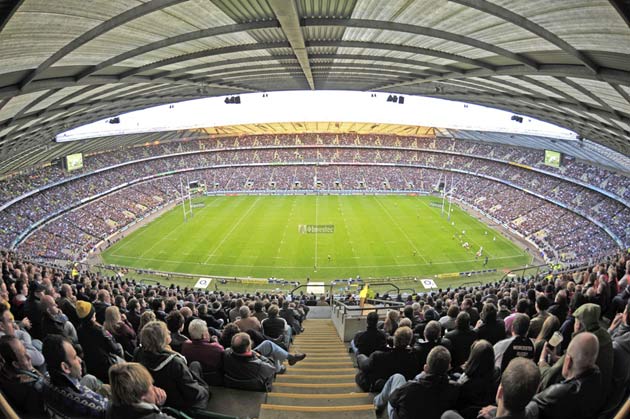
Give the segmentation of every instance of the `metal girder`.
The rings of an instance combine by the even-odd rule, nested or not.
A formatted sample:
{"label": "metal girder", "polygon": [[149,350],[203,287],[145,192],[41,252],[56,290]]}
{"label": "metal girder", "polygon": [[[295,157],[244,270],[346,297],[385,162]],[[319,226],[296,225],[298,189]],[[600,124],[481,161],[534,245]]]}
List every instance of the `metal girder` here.
{"label": "metal girder", "polygon": [[599,72],[599,66],[584,54],[556,35],[543,27],[525,17],[489,1],[485,0],[448,0],[454,3],[473,8],[488,14],[492,15],[517,26],[532,33],[556,46],[568,54],[581,62],[595,74]]}
{"label": "metal girder", "polygon": [[[398,66],[391,66],[367,64],[347,63],[334,63],[314,63],[310,65],[312,69],[325,67],[330,68],[343,68],[369,70],[378,70],[380,74],[394,76],[398,76],[402,73],[411,77],[416,77],[423,73],[410,68]],[[210,77],[209,82],[213,81],[212,76],[216,77],[219,81],[223,76],[232,77],[241,74],[245,74],[255,72],[260,74],[264,74],[265,70],[274,70],[300,67],[296,62],[293,66],[281,65],[268,65],[262,64],[247,66],[240,66],[237,71],[229,69],[221,70],[217,70],[210,72],[194,74],[189,80],[200,81]]]}
{"label": "metal girder", "polygon": [[[437,96],[456,96],[468,101],[476,100],[482,98],[487,98],[487,103],[494,106],[503,102],[516,106],[515,100],[523,101],[531,104],[533,109],[541,109],[541,115],[546,115],[543,109],[536,105],[543,103],[553,107],[560,107],[574,110],[576,107],[573,103],[565,103],[555,99],[536,98],[531,98],[504,93],[499,95],[488,92],[474,92],[474,94],[467,92],[450,91],[447,89],[442,89]],[[607,128],[619,133],[619,135],[626,137],[630,137],[630,133],[616,126],[612,126],[606,125]],[[594,114],[601,116],[606,119],[610,118],[610,114],[597,109],[587,110]],[[604,126],[601,121],[587,120],[590,122],[594,122],[599,125]],[[621,119],[630,122],[630,118],[620,118]],[[577,111],[582,111],[584,110],[577,106]],[[544,120],[548,117],[544,116],[540,118]],[[574,114],[572,118],[576,117]]]}
{"label": "metal girder", "polygon": [[506,66],[500,67],[495,71],[489,71],[484,69],[470,70],[464,73],[460,72],[454,72],[437,75],[404,83],[396,84],[381,84],[378,88],[379,90],[395,88],[406,85],[426,83],[451,79],[475,77],[482,77],[502,75],[509,76],[530,76],[534,75],[543,76],[566,77],[575,77],[606,82],[612,84],[630,85],[630,72],[614,69],[600,68],[599,73],[595,75],[583,66],[577,65],[555,64],[540,65],[538,71],[533,72],[522,66]]}
{"label": "metal girder", "polygon": [[619,14],[630,28],[630,1],[626,0],[609,0],[612,6],[616,9]]}
{"label": "metal girder", "polygon": [[186,33],[173,37],[150,43],[118,55],[89,68],[77,76],[77,79],[81,79],[90,75],[98,71],[137,56],[163,48],[178,44],[209,37],[230,34],[252,30],[261,29],[275,28],[279,27],[279,22],[275,21],[257,21],[230,25],[227,25]]}
{"label": "metal girder", "polygon": [[384,30],[414,34],[439,39],[470,46],[479,49],[492,52],[496,54],[534,69],[538,68],[539,63],[520,54],[517,54],[505,49],[473,38],[450,32],[427,27],[400,23],[398,22],[363,19],[342,19],[326,18],[322,19],[312,18],[307,18],[302,20],[304,26],[339,26],[346,27]]}
{"label": "metal girder", "polygon": [[111,30],[116,28],[129,22],[159,10],[170,7],[174,5],[188,1],[189,0],[154,0],[139,5],[105,21],[73,40],[55,53],[27,75],[19,84],[22,89],[36,78],[37,76],[67,55],[81,46]]}
{"label": "metal girder", "polygon": [[186,54],[148,64],[140,67],[134,68],[118,76],[119,80],[125,80],[124,79],[146,71],[166,66],[196,59],[204,58],[221,55],[245,51],[263,50],[283,48],[290,48],[290,43],[282,41],[284,42],[263,43],[263,44],[258,43],[245,45],[235,45],[207,50],[199,51],[192,53]]}
{"label": "metal girder", "polygon": [[[474,67],[484,68],[485,70],[495,71],[496,67],[480,60],[472,59],[458,55],[430,49],[418,47],[396,44],[373,42],[342,40],[325,40],[323,41],[311,41],[307,42],[307,46],[330,47],[359,48],[389,50],[404,52],[423,55],[450,60],[453,61],[468,64]],[[451,67],[451,71],[458,72],[464,72],[462,70]],[[442,66],[448,68],[448,66]]]}
{"label": "metal girder", "polygon": [[5,7],[5,11],[0,16],[0,34],[3,31],[6,25],[20,7],[23,4],[24,0],[9,0],[7,5]]}
{"label": "metal girder", "polygon": [[315,85],[310,66],[308,54],[305,43],[300,24],[297,8],[294,0],[267,0],[277,18],[286,37],[289,42],[294,53],[301,67],[308,84],[311,90],[315,90]]}

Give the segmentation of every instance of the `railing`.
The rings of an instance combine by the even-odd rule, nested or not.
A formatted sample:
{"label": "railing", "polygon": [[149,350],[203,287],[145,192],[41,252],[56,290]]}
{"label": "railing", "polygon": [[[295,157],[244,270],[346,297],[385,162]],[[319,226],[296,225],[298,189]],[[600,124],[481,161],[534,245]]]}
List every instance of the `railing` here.
{"label": "railing", "polygon": [[377,314],[382,311],[388,311],[394,308],[399,309],[405,305],[404,302],[400,302],[387,300],[366,299],[366,303],[370,304],[370,307],[362,307],[358,305],[348,305],[343,302],[334,300],[332,304],[333,312],[340,311],[342,312],[342,318],[346,318],[349,314],[353,313],[358,312],[359,314],[366,310],[373,311],[377,312]]}
{"label": "railing", "polygon": [[[329,299],[329,303],[332,307],[334,301],[334,297],[333,290],[334,285],[333,284],[329,284],[327,285],[316,285],[318,286],[322,286],[329,289],[328,290]],[[311,284],[301,284],[289,291],[289,296],[290,294],[292,298],[293,296],[295,291],[299,289],[308,287]]]}

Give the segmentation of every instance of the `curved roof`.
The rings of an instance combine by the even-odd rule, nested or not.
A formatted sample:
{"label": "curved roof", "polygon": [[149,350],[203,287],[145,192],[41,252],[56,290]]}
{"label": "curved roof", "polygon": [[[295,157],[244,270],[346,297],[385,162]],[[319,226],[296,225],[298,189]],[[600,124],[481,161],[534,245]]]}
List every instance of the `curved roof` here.
{"label": "curved roof", "polygon": [[336,89],[390,92],[452,99],[505,109],[563,126],[625,155],[630,155],[630,3],[626,0],[493,0],[96,0],[0,0],[0,173],[49,160],[62,145],[51,143],[55,134],[70,128],[131,110],[207,96],[295,89]]}

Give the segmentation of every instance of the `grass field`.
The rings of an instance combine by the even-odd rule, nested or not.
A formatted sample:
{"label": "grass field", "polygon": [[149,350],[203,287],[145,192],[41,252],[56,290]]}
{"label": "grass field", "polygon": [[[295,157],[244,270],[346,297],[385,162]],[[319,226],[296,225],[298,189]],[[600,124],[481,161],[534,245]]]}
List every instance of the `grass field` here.
{"label": "grass field", "polygon": [[[132,233],[105,251],[102,256],[106,263],[138,268],[206,275],[295,279],[325,280],[354,277],[431,276],[438,273],[521,266],[529,263],[529,256],[507,239],[454,205],[450,221],[441,216],[438,198],[407,196],[227,196],[200,198],[203,207],[195,209],[193,218],[184,223],[181,207],[176,208]],[[334,225],[334,233],[304,233],[299,225]],[[477,259],[474,254],[483,246],[483,256]],[[463,249],[461,241],[470,243],[470,250]],[[485,255],[489,260],[484,268]]]}

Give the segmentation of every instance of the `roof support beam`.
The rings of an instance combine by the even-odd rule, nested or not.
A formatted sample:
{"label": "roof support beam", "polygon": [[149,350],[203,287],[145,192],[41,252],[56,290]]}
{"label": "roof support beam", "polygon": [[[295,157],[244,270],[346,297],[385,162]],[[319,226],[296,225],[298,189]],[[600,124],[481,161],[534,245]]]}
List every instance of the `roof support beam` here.
{"label": "roof support beam", "polygon": [[307,18],[302,21],[305,26],[335,26],[383,30],[407,33],[439,39],[470,46],[471,47],[491,52],[536,70],[539,64],[535,61],[524,56],[479,40],[458,34],[433,28],[400,23],[396,22],[364,19],[342,19],[326,18],[322,19],[312,18]]}
{"label": "roof support beam", "polygon": [[19,84],[22,89],[31,82],[44,71],[73,51],[90,41],[116,28],[136,19],[183,2],[189,0],[153,0],[128,10],[116,16],[106,20],[100,24],[76,38],[59,50],[38,66],[38,68],[30,72]]}
{"label": "roof support beam", "polygon": [[619,14],[630,28],[630,1],[626,0],[609,0],[612,6],[616,9]]}
{"label": "roof support beam", "polygon": [[311,90],[315,90],[315,85],[310,66],[308,54],[306,48],[304,37],[301,28],[295,0],[267,0],[277,18],[286,37],[289,42],[294,53],[301,67],[308,84]]}
{"label": "roof support beam", "polygon": [[0,33],[2,32],[6,25],[22,4],[25,0],[9,0],[7,5],[5,7],[5,11],[0,16]]}
{"label": "roof support beam", "polygon": [[496,17],[513,24],[542,38],[559,48],[569,55],[577,59],[594,74],[598,74],[599,70],[599,66],[587,56],[559,37],[536,23],[518,14],[489,1],[485,0],[449,0],[449,1],[473,8]]}
{"label": "roof support beam", "polygon": [[256,22],[252,22],[221,26],[182,34],[177,36],[150,43],[123,53],[109,59],[89,68],[81,73],[77,78],[79,80],[105,68],[112,66],[125,60],[139,56],[143,54],[174,45],[188,42],[199,39],[260,29],[278,28],[279,23],[275,21],[260,21]]}

